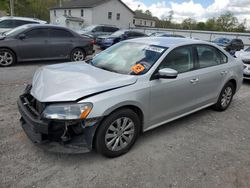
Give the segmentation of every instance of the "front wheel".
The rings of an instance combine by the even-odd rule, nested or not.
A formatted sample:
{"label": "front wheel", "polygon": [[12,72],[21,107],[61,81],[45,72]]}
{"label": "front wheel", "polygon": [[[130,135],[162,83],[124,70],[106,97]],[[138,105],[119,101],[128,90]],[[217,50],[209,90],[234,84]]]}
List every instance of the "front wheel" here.
{"label": "front wheel", "polygon": [[85,51],[79,48],[75,48],[77,49],[74,49],[71,53],[70,57],[71,61],[83,61],[85,59],[86,55],[86,53],[84,52]]}
{"label": "front wheel", "polygon": [[134,144],[138,136],[140,124],[140,121],[137,114],[133,111],[129,109],[122,109],[115,112],[110,115],[105,119],[104,120],[100,126],[100,127],[97,132],[96,139],[96,147],[97,151],[107,157],[116,157],[121,155],[129,151],[129,150]]}
{"label": "front wheel", "polygon": [[220,94],[219,98],[217,102],[213,107],[215,110],[219,111],[223,111],[227,109],[230,105],[233,98],[233,97],[235,90],[234,85],[230,82],[226,84],[223,88]]}
{"label": "front wheel", "polygon": [[10,50],[6,49],[0,49],[0,66],[5,67],[13,65],[16,61],[16,57],[14,53]]}

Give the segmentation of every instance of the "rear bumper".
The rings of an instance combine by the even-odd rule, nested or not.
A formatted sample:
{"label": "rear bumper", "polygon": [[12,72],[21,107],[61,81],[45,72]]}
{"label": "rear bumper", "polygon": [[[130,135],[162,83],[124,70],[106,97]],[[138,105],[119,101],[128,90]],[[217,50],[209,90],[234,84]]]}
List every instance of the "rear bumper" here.
{"label": "rear bumper", "polygon": [[[48,151],[62,153],[84,153],[88,152],[92,150],[93,139],[96,129],[100,122],[100,118],[95,120],[87,120],[80,122],[74,122],[69,125],[69,122],[65,121],[65,122],[62,121],[58,122],[46,120],[41,119],[38,114],[36,117],[36,112],[33,113],[34,107],[33,110],[27,99],[26,95],[22,95],[18,100],[18,108],[21,115],[20,122],[21,126],[29,139],[35,144],[40,147]],[[88,121],[92,121],[92,124],[86,128],[82,128],[81,132],[78,134],[72,133],[74,129],[70,126],[77,126],[84,127],[84,124],[89,123]],[[63,134],[68,135],[69,139],[65,140],[62,138]],[[57,127],[57,129],[54,128]]]}

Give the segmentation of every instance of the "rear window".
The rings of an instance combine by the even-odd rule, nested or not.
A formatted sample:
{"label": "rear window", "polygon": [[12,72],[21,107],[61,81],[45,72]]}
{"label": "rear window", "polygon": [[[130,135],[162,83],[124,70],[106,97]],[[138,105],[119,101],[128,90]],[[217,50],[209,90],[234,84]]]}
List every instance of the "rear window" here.
{"label": "rear window", "polygon": [[69,38],[74,36],[68,31],[61,29],[50,29],[50,37],[55,38]]}
{"label": "rear window", "polygon": [[0,21],[0,28],[14,28],[14,20],[8,19],[10,20],[6,20]]}

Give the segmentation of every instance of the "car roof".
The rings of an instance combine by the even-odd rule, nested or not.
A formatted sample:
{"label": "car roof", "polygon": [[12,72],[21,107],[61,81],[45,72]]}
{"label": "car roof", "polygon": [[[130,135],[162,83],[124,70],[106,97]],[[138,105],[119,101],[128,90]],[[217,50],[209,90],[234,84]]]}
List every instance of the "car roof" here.
{"label": "car roof", "polygon": [[44,28],[42,27],[49,28],[59,28],[69,30],[71,29],[65,28],[67,27],[57,25],[49,24],[27,24],[24,26],[28,26],[30,28]]}
{"label": "car roof", "polygon": [[17,17],[7,16],[3,16],[5,17],[1,17],[0,20],[13,19],[17,20],[32,21],[44,24],[47,23],[46,21],[37,19],[36,18],[22,17]]}
{"label": "car roof", "polygon": [[168,37],[143,37],[141,38],[132,39],[129,41],[134,42],[141,43],[165,47],[169,48],[173,47],[177,47],[182,45],[195,44],[207,44],[215,46],[211,43],[199,40],[196,40],[188,38],[184,38]]}

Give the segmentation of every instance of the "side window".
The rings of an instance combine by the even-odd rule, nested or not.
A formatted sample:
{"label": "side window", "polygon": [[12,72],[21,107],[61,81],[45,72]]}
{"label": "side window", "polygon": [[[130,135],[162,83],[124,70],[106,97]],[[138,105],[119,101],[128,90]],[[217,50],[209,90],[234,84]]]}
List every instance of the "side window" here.
{"label": "side window", "polygon": [[159,69],[168,68],[174,69],[175,70],[179,72],[177,73],[182,73],[190,71],[194,69],[195,68],[194,63],[192,52],[192,46],[183,46],[185,47],[180,47],[175,49],[171,51],[163,61],[159,67]]}
{"label": "side window", "polygon": [[50,32],[50,37],[55,38],[69,38],[74,36],[69,32],[65,30],[61,29],[51,29]]}
{"label": "side window", "polygon": [[41,29],[34,29],[25,33],[27,39],[28,38],[44,38],[48,37],[48,30],[44,28],[39,28]]}
{"label": "side window", "polygon": [[113,32],[113,28],[111,27],[102,27],[104,28],[104,32],[108,32],[112,33]]}
{"label": "side window", "polygon": [[97,27],[92,31],[97,32],[103,32],[103,30],[104,30],[102,26],[99,26]]}
{"label": "side window", "polygon": [[14,20],[14,27],[16,27],[27,24],[37,24],[37,22],[28,21],[18,20]]}
{"label": "side window", "polygon": [[204,68],[218,65],[227,62],[227,56],[225,55],[217,49],[211,46],[204,45],[201,45],[197,46],[198,57],[199,61],[199,66],[200,68]]}
{"label": "side window", "polygon": [[14,26],[14,21],[12,20],[4,20],[0,22],[0,28],[14,28],[14,27],[13,24]]}
{"label": "side window", "polygon": [[111,28],[111,32],[115,32],[119,30],[120,29],[113,27],[115,28]]}

